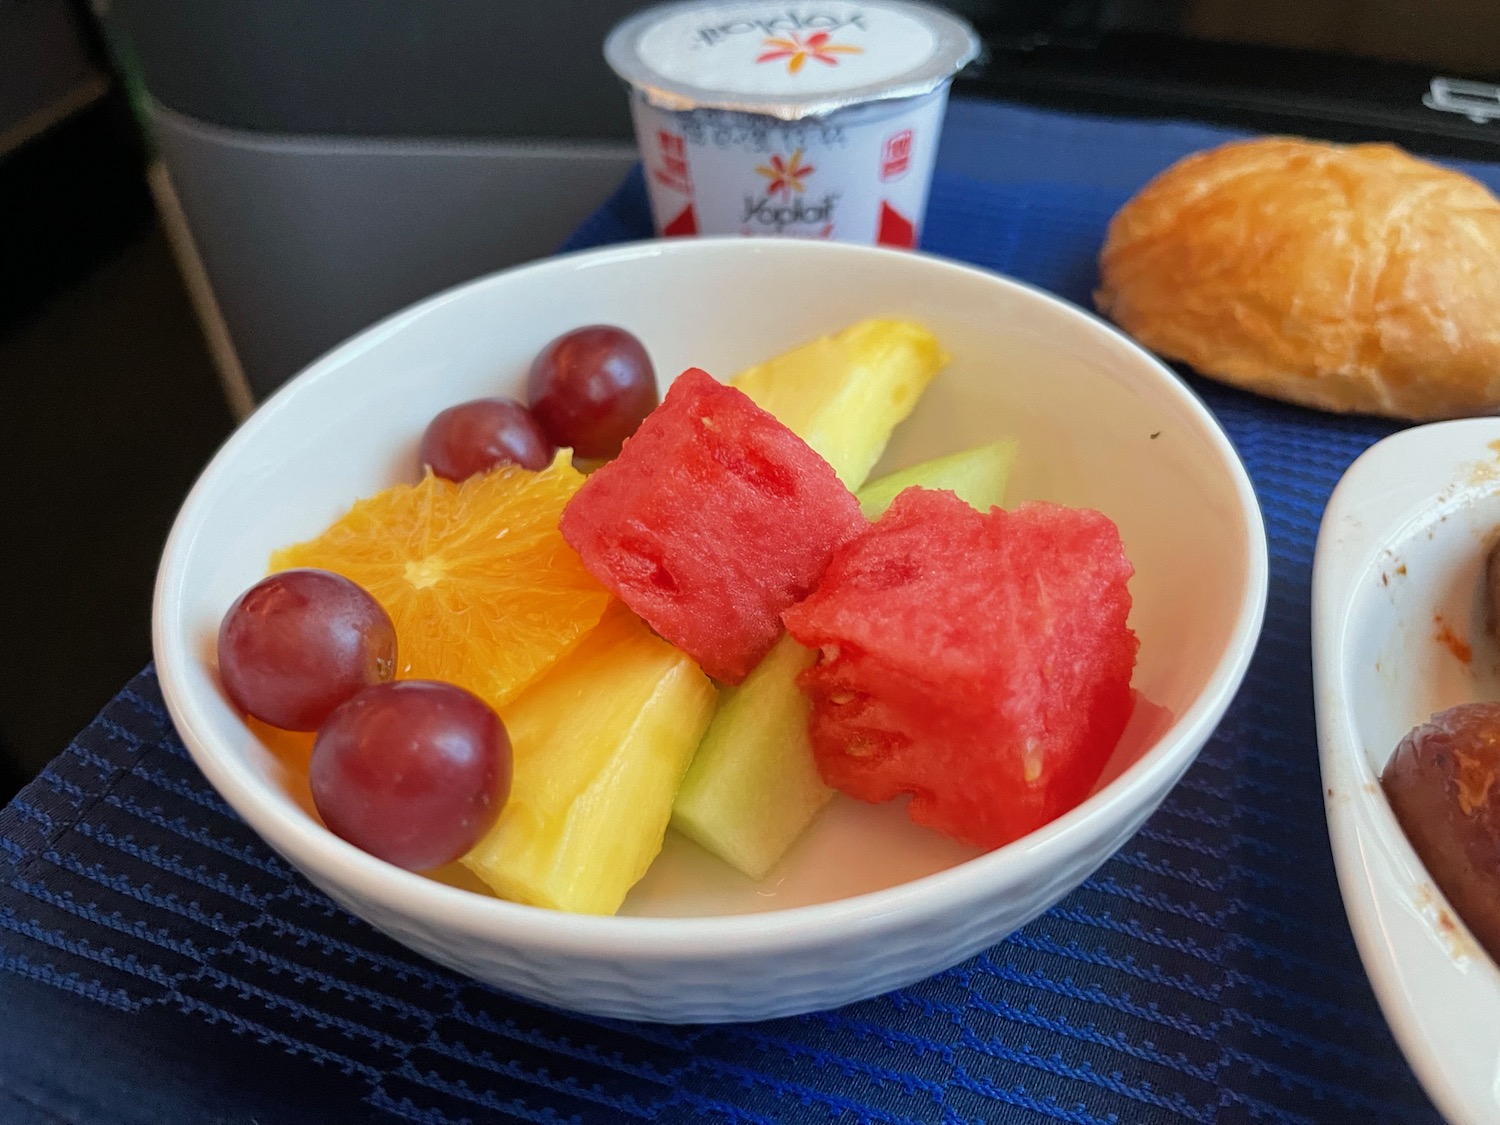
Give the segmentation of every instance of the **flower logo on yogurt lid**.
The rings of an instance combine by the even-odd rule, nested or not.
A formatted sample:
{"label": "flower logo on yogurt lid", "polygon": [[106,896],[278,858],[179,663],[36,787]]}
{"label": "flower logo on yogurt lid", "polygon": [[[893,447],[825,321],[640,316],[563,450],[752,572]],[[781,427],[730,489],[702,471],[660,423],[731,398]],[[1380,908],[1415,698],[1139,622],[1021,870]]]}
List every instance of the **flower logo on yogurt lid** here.
{"label": "flower logo on yogurt lid", "polygon": [[803,38],[795,33],[764,39],[762,44],[763,52],[755,60],[757,64],[786,59],[788,73],[796,74],[803,68],[809,58],[829,66],[838,66],[840,54],[858,54],[863,52],[863,48],[853,45],[830,43],[830,32],[818,31]]}
{"label": "flower logo on yogurt lid", "polygon": [[797,149],[786,160],[779,154],[773,154],[768,163],[756,166],[755,171],[768,180],[767,193],[772,196],[780,195],[789,200],[794,193],[802,193],[805,189],[805,180],[816,170],[813,166],[802,163],[803,149]]}

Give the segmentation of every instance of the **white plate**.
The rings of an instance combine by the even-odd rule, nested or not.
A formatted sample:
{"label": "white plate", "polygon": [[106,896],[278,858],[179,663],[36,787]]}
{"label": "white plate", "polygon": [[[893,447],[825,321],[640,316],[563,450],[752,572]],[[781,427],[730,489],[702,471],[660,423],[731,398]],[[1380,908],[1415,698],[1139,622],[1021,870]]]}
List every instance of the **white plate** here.
{"label": "white plate", "polygon": [[1483,559],[1500,526],[1500,419],[1476,419],[1417,427],[1392,436],[1367,451],[1348,471],[1330,500],[1320,529],[1313,576],[1313,658],[1322,772],[1329,827],[1340,886],[1361,957],[1397,1042],[1440,1111],[1454,1124],[1500,1122],[1500,974],[1437,889],[1399,827],[1379,785],[1379,776],[1402,736],[1436,712],[1463,702],[1500,698],[1500,653],[1485,632],[1481,592]]}

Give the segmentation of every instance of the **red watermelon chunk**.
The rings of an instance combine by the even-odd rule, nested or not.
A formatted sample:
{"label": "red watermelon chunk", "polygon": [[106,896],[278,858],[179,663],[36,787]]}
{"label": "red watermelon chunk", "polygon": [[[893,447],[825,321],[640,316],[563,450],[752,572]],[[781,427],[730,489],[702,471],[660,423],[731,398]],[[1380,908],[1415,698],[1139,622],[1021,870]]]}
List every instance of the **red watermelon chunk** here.
{"label": "red watermelon chunk", "polygon": [[688,369],[672,385],[660,406],[646,418],[617,458],[595,471],[564,509],[560,530],[590,572],[662,636],[695,659],[707,674],[728,683],[738,683],[758,664],[782,633],[780,614],[812,590],[834,550],[867,526],[856,501],[829,464],[795,434],[739,390],[721,384],[699,369]]}
{"label": "red watermelon chunk", "polygon": [[1139,642],[1126,623],[1132,601],[1126,583],[1133,572],[1113,522],[1098,512],[1038,502],[981,514],[949,492],[907,489],[869,531],[838,549],[812,595],[783,614],[791,635],[822,654],[800,681],[814,701],[809,732],[824,781],[857,799],[878,802],[909,792],[911,819],[978,847],[996,848],[1042,826],[1081,802],[1100,774],[1132,711],[1130,681]]}

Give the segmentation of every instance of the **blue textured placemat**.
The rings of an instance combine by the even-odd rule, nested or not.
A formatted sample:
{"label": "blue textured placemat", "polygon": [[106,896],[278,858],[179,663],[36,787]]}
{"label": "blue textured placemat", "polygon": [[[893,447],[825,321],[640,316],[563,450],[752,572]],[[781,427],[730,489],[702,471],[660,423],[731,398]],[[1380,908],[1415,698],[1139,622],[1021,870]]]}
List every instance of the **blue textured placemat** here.
{"label": "blue textured placemat", "polygon": [[[1324,826],[1311,697],[1308,585],[1316,526],[1329,492],[1348,463],[1393,425],[1315,414],[1195,381],[1241,451],[1266,512],[1272,580],[1265,632],[1245,687],[1195,767],[1136,838],[1060,906],[982,956],[910,989],[829,1013],[746,1026],[665,1027],[583,1019],[520,1001],[430,966],[335,907],[262,846],[204,783],[172,731],[148,669],[0,817],[0,1121],[23,1123],[565,1122],[1212,1122],[1434,1122],[1438,1119],[1394,1047],[1359,964],[1337,893]],[[1106,218],[1149,173],[1224,134],[1191,126],[1120,122],[959,103],[954,116],[966,159],[946,160],[935,186],[925,247],[992,267],[1086,303]],[[638,176],[572,240],[579,246],[646,234],[647,215]],[[968,158],[981,139],[995,147],[990,163]]]}

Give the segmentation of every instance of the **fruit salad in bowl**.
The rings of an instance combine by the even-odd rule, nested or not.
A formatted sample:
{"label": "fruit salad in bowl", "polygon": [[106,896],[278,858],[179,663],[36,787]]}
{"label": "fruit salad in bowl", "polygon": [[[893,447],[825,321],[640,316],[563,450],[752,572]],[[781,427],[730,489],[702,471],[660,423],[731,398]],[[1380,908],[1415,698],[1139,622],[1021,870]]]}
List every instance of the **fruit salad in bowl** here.
{"label": "fruit salad in bowl", "polygon": [[747,1019],[828,1007],[896,987],[954,964],[1032,918],[1087,876],[1150,814],[1212,731],[1248,666],[1266,595],[1265,536],[1244,470],[1210,415],[1167,369],[1086,313],[1001,277],[923,256],[840,246],[706,241],[597,250],[507,272],[444,293],[365,332],[297,377],[229,440],[186,501],[164,555],[157,591],[154,645],[168,708],[204,774],[259,834],[340,903],[423,954],[502,988],[583,1012],[664,1020]]}

